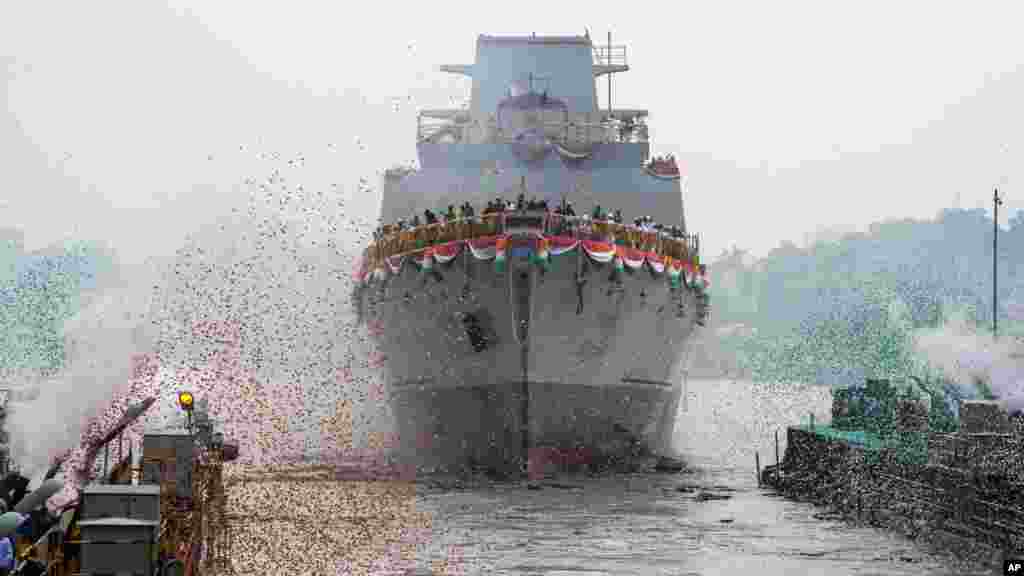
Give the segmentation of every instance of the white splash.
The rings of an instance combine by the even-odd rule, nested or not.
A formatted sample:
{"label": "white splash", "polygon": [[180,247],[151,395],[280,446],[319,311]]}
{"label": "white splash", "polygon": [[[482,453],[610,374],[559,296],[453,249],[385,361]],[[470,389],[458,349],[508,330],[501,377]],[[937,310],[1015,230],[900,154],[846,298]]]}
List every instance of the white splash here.
{"label": "white splash", "polygon": [[[46,381],[26,374],[18,380],[5,426],[10,436],[12,459],[30,478],[49,466],[55,456],[72,452],[72,466],[84,466],[83,440],[99,431],[104,432],[123,414],[124,402],[155,394],[159,401],[145,420],[168,426],[180,417],[173,404],[176,391],[184,385],[210,397],[210,415],[221,420],[226,436],[236,434],[250,439],[248,455],[258,462],[270,462],[286,451],[292,457],[320,435],[319,417],[333,411],[341,398],[352,398],[353,419],[360,429],[377,426],[365,392],[379,375],[358,358],[352,379],[340,383],[336,370],[344,351],[360,350],[369,338],[351,322],[348,284],[355,254],[366,241],[373,208],[361,194],[329,189],[333,169],[323,171],[324,181],[310,177],[297,186],[278,167],[268,179],[245,177],[246,186],[232,186],[232,190],[178,195],[147,228],[153,234],[143,240],[115,242],[113,248],[141,251],[153,245],[145,264],[130,265],[121,260],[63,328],[67,355],[62,372]],[[224,345],[221,336],[195,336],[196,324],[209,323],[241,331],[244,346]],[[225,373],[262,383],[261,396],[256,398],[235,380],[229,385]],[[140,355],[149,358],[157,373],[141,379],[136,375]],[[302,170],[314,162],[304,156],[288,170]],[[230,400],[217,401],[227,387]],[[254,167],[236,170],[236,177]]]}
{"label": "white splash", "polygon": [[77,444],[88,423],[108,407],[113,397],[123,393],[130,379],[132,354],[150,345],[145,328],[146,300],[151,279],[147,274],[136,272],[129,274],[119,274],[118,285],[100,289],[90,303],[66,322],[63,330],[66,346],[64,369],[54,378],[21,382],[22,386],[33,391],[30,401],[12,401],[5,425],[10,435],[11,458],[22,468],[22,473],[30,476],[48,467],[54,457]]}
{"label": "white splash", "polygon": [[[949,315],[938,328],[916,330],[914,336],[914,349],[920,357],[958,385],[967,396],[977,395],[979,382],[989,387],[994,396],[1005,401],[1010,411],[1024,409],[1024,346],[1017,340],[1011,337],[994,338],[990,332],[980,331],[968,322],[965,314],[961,311]],[[1021,320],[1020,307],[1015,304],[1010,307],[1013,320]]]}

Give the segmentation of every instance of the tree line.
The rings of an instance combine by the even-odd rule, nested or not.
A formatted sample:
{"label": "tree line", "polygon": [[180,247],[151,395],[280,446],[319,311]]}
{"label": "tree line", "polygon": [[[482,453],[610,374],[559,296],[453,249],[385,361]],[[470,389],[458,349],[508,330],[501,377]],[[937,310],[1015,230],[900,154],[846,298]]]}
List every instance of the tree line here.
{"label": "tree line", "polygon": [[[897,219],[874,224],[864,233],[850,233],[834,241],[819,241],[802,248],[786,241],[760,259],[737,247],[724,252],[709,267],[712,281],[715,325],[743,324],[748,330],[733,331],[721,338],[719,344],[735,357],[736,364],[756,380],[810,382],[842,386],[860,382],[869,377],[918,377],[948,388],[948,382],[912,354],[910,335],[916,329],[937,326],[952,313],[965,314],[969,323],[982,331],[992,329],[993,222],[984,209],[944,209],[933,220]],[[1020,210],[999,233],[998,256],[999,333],[1009,338],[1024,338],[1024,320],[1014,316],[1014,306],[1024,302],[1024,213]]]}

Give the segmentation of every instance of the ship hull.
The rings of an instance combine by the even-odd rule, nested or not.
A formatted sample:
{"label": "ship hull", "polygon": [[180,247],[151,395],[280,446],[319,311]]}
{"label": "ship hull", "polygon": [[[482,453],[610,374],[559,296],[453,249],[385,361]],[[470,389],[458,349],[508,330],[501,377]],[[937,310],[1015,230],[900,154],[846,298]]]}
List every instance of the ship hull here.
{"label": "ship hull", "polygon": [[471,385],[455,388],[406,390],[397,394],[393,405],[399,436],[411,440],[401,443],[398,457],[422,470],[447,471],[469,469],[493,471],[505,475],[521,470],[527,458],[538,473],[630,466],[659,451],[654,448],[660,441],[655,429],[674,424],[674,415],[665,416],[666,406],[673,405],[678,397],[674,390],[630,385],[559,384],[528,382],[529,450],[524,458],[521,429],[521,382],[508,382],[503,384]]}
{"label": "ship hull", "polygon": [[[479,261],[464,251],[449,265],[437,268],[438,275],[418,270],[409,262],[384,283],[368,287],[360,294],[371,333],[382,354],[388,394],[397,428],[399,457],[425,468],[480,467],[502,470],[522,468],[527,458],[526,446],[566,465],[629,461],[630,456],[668,453],[680,396],[680,371],[687,340],[694,328],[695,302],[690,290],[671,291],[665,276],[656,276],[644,267],[611,280],[611,264],[599,267],[578,252],[553,257],[546,273],[524,256],[509,258],[507,273],[497,274],[494,261]],[[477,351],[462,319],[468,313],[477,316],[487,348]],[[576,277],[587,279],[578,291]],[[529,422],[524,439],[523,421]]]}
{"label": "ship hull", "polygon": [[[533,461],[530,452],[575,454],[567,459],[668,452],[680,390],[680,365],[698,313],[693,291],[669,289],[668,278],[655,276],[632,252],[624,263],[640,263],[641,268],[612,281],[611,252],[598,244],[552,256],[551,267],[543,276],[527,245],[541,231],[551,234],[552,219],[525,212],[500,218],[501,231],[508,241],[507,268],[501,275],[482,250],[450,260],[450,245],[436,263],[451,262],[439,274],[426,274],[408,263],[383,286],[363,290],[364,310],[381,353],[402,456],[425,466],[479,465],[501,468]],[[421,111],[417,131],[418,168],[386,171],[381,182],[381,220],[390,223],[435,211],[452,212],[465,202],[481,211],[489,202],[530,199],[623,215],[626,221],[640,217],[679,227],[672,256],[695,263],[699,245],[686,229],[679,173],[667,179],[644,169],[650,155],[643,110],[597,108],[596,76],[627,69],[624,47],[606,47],[604,62],[595,61],[595,47],[589,37],[531,37],[478,37],[475,63],[444,68],[472,78],[471,102],[463,109]],[[573,219],[573,233],[607,241],[606,232]],[[387,235],[385,253],[394,250],[394,235]],[[423,241],[437,226],[415,231]],[[549,247],[554,251],[567,247],[560,239]],[[468,285],[469,298],[459,297]]]}

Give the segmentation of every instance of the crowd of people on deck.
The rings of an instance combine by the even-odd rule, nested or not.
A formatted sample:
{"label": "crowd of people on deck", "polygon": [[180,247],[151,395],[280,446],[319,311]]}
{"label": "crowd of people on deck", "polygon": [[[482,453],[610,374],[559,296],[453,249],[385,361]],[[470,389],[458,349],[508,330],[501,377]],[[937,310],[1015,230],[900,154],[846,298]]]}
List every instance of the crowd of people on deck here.
{"label": "crowd of people on deck", "polygon": [[[520,211],[541,211],[572,218],[577,216],[573,203],[566,200],[552,210],[549,206],[547,200],[534,197],[527,200],[524,194],[520,194],[515,201],[505,201],[499,198],[489,201],[479,215],[483,216]],[[476,211],[469,202],[463,202],[460,206],[449,205],[446,211],[437,213],[429,209],[424,210],[422,220],[417,213],[409,219],[400,218],[394,226],[394,231],[403,231],[426,225],[441,223],[447,223],[476,218]],[[686,235],[678,225],[667,227],[655,221],[650,215],[633,219],[633,226],[644,232],[656,232],[663,233],[673,238],[682,238]],[[592,221],[624,224],[624,219],[620,208],[610,212],[597,203],[589,217]],[[379,240],[386,234],[389,227],[382,225],[375,230],[374,237]]]}
{"label": "crowd of people on deck", "polygon": [[[672,238],[680,239],[685,237],[683,230],[679,226],[675,225],[668,227],[654,221],[652,217],[648,216],[644,216],[633,219],[633,227],[643,232],[657,232],[668,236]],[[591,216],[593,221],[602,222],[611,222],[623,225],[624,221],[620,208],[610,212],[604,210],[600,205],[596,205]]]}
{"label": "crowd of people on deck", "polygon": [[656,156],[650,160],[647,165],[648,169],[660,174],[679,174],[679,169],[673,154],[670,154],[666,156]]}
{"label": "crowd of people on deck", "polygon": [[[415,214],[409,219],[400,218],[393,226],[380,225],[374,232],[374,242],[393,238],[395,234],[414,230],[424,225],[445,224],[456,222],[480,222],[475,209],[468,201],[458,205],[449,205],[446,210],[437,212],[427,209],[423,211],[422,216]],[[500,197],[490,200],[480,212],[480,217],[513,212],[533,212],[540,211],[568,218],[558,222],[558,233],[564,231],[568,225],[569,218],[577,218],[577,213],[572,202],[564,200],[554,208],[550,207],[547,200],[534,197],[527,199],[525,193],[520,193],[515,200],[505,200]],[[683,230],[679,225],[665,226],[657,222],[650,216],[636,217],[632,223],[633,227],[641,232],[656,233],[660,236],[680,240],[687,238]],[[589,216],[585,214],[578,219],[584,222],[625,224],[621,209],[607,210],[597,203]]]}

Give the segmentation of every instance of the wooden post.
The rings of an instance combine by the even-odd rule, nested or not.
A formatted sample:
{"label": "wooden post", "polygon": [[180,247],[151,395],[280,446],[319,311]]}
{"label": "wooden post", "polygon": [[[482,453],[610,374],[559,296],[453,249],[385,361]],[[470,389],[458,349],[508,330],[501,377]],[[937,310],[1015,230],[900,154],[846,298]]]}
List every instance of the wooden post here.
{"label": "wooden post", "polygon": [[141,478],[141,466],[136,464],[134,457],[134,442],[130,442],[129,450],[130,472],[130,483],[137,486]]}
{"label": "wooden post", "polygon": [[761,487],[762,483],[761,473],[761,469],[759,461],[759,453],[755,450],[755,463],[757,474],[757,483],[759,488]]}
{"label": "wooden post", "polygon": [[683,408],[684,412],[688,412],[688,370],[684,370],[683,395]]}
{"label": "wooden post", "polygon": [[809,413],[810,426],[812,433],[815,429],[814,420],[814,415],[812,411],[811,413]]}
{"label": "wooden post", "polygon": [[781,471],[779,453],[779,448],[778,429],[775,432],[775,444],[776,466],[776,474],[781,478]]}

